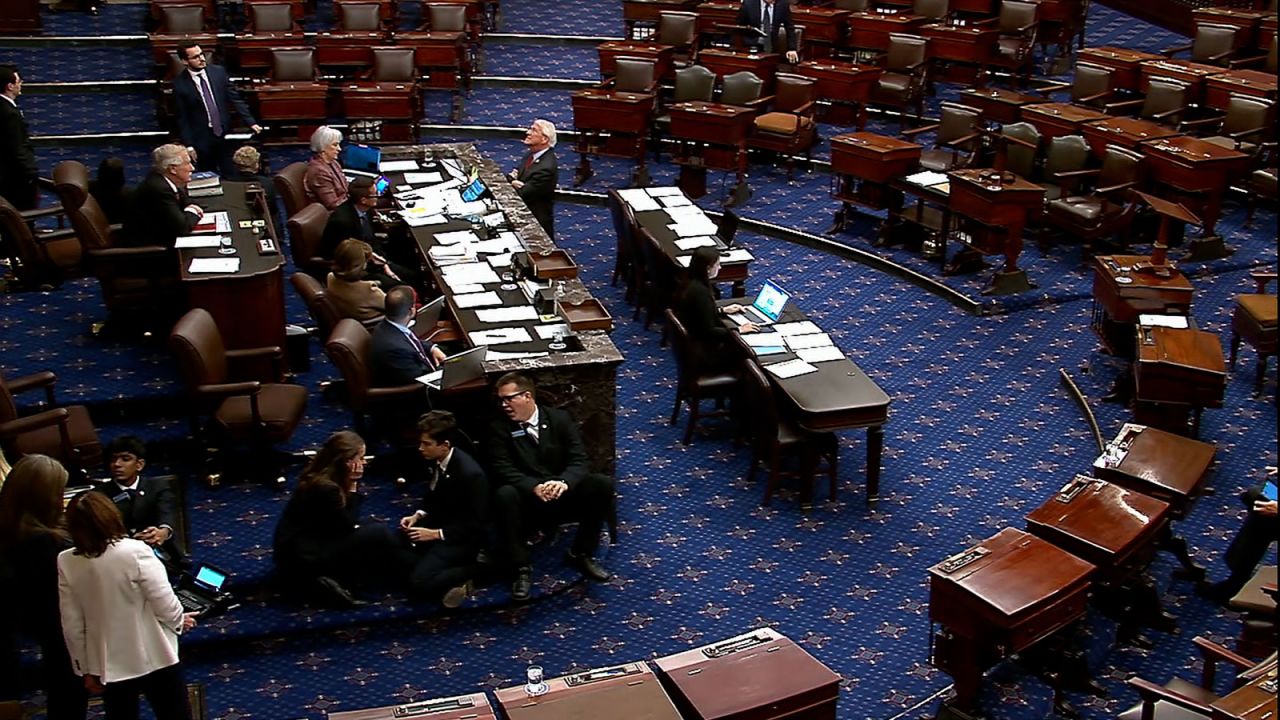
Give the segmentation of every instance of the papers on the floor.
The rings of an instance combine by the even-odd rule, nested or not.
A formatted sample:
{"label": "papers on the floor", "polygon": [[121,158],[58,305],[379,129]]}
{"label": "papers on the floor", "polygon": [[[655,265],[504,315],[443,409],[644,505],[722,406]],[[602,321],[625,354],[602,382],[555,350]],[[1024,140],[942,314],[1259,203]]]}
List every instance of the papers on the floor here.
{"label": "papers on the floor", "polygon": [[796,335],[786,336],[786,344],[794,351],[805,349],[829,346],[834,345],[827,333],[816,333],[814,334]]}
{"label": "papers on the floor", "polygon": [[564,323],[553,323],[555,324],[539,325],[534,328],[540,339],[549,340],[558,336],[565,336],[572,333],[568,325]]}
{"label": "papers on the floor", "polygon": [[948,177],[944,174],[929,170],[926,170],[906,176],[907,181],[923,187],[928,187],[940,184],[948,181]]}
{"label": "papers on the floor", "polygon": [[657,201],[642,189],[628,189],[620,190],[619,193],[623,200],[636,212],[659,210],[661,207]]}
{"label": "papers on the floor", "polygon": [[438,369],[415,378],[416,381],[429,387],[436,389],[438,389],[443,375],[443,369]]}
{"label": "papers on the floor", "polygon": [[1147,327],[1162,327],[1178,329],[1187,329],[1189,326],[1186,316],[1176,315],[1166,315],[1140,314],[1138,320],[1138,324]]}
{"label": "papers on the floor", "polygon": [[419,170],[419,166],[416,160],[410,159],[404,160],[387,160],[379,163],[379,171],[384,173],[391,172],[410,172]]}
{"label": "papers on the floor", "polygon": [[457,284],[481,284],[499,282],[498,276],[487,262],[472,262],[446,268],[442,271],[445,281],[452,287]]}
{"label": "papers on the floor", "polygon": [[800,359],[810,363],[816,363],[840,360],[845,358],[843,353],[838,347],[832,346],[825,346],[798,350],[796,354]]}
{"label": "papers on the floor", "polygon": [[211,258],[192,258],[188,270],[191,274],[206,273],[231,273],[238,272],[240,265],[240,257],[213,257]]}
{"label": "papers on the floor", "polygon": [[404,182],[411,185],[435,184],[443,181],[443,176],[437,172],[406,172],[404,175]]}
{"label": "papers on the floor", "polygon": [[658,197],[683,194],[683,191],[677,186],[660,186],[647,188],[647,193],[654,197]]}
{"label": "papers on the floor", "polygon": [[495,291],[485,291],[483,292],[460,294],[454,295],[453,299],[455,304],[462,309],[481,307],[485,307],[498,306],[502,305],[502,300]]}
{"label": "papers on the floor", "polygon": [[203,215],[192,230],[193,233],[200,234],[214,232],[223,234],[231,232],[231,224],[226,211],[219,211],[217,212],[208,212]]}
{"label": "papers on the floor", "polygon": [[[509,327],[486,330],[473,331],[468,334],[470,342],[474,345],[496,345],[531,342],[532,338],[528,331],[522,327]],[[490,352],[486,357],[492,357]]]}
{"label": "papers on the floor", "polygon": [[507,360],[532,359],[546,357],[549,353],[544,351],[542,352],[509,352],[497,351],[490,348],[486,354],[486,360],[490,361]]}
{"label": "papers on the floor", "polygon": [[721,263],[728,263],[749,262],[754,260],[754,256],[749,252],[742,248],[735,248],[721,254]]}
{"label": "papers on the floor", "polygon": [[520,306],[495,308],[476,311],[478,321],[485,323],[499,323],[518,322],[537,319],[537,312],[531,305],[522,305]]}
{"label": "papers on the floor", "polygon": [[773,324],[773,329],[784,336],[810,334],[822,332],[820,328],[811,321],[806,320],[804,321],[799,321]]}
{"label": "papers on the floor", "polygon": [[817,368],[801,359],[795,359],[782,362],[765,365],[764,368],[781,379],[785,379],[811,373],[816,372]]}
{"label": "papers on the floor", "polygon": [[175,238],[175,249],[212,248],[220,247],[221,236],[187,236]]}
{"label": "papers on the floor", "polygon": [[456,231],[445,232],[436,234],[434,239],[438,244],[449,245],[460,243],[477,243],[481,241],[472,230],[460,230]]}
{"label": "papers on the floor", "polygon": [[692,250],[698,247],[715,245],[715,238],[705,235],[693,237],[683,238],[675,241],[676,246],[681,250],[688,251]]}

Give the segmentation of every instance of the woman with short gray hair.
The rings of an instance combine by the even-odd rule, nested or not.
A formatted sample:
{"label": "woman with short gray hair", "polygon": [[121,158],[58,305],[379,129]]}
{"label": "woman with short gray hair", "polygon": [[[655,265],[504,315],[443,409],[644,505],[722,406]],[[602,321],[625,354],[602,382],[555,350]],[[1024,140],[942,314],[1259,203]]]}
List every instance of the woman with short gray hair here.
{"label": "woman with short gray hair", "polygon": [[343,136],[341,132],[328,126],[321,126],[312,134],[310,144],[314,155],[309,162],[303,184],[307,199],[312,202],[320,202],[331,212],[348,199],[348,184],[338,159],[340,153]]}

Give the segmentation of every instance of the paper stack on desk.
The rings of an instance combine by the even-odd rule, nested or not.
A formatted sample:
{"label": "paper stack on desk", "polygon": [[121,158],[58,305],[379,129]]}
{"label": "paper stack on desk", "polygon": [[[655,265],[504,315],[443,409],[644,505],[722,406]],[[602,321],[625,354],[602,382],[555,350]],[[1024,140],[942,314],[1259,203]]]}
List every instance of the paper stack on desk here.
{"label": "paper stack on desk", "polygon": [[477,317],[480,322],[496,324],[506,322],[518,322],[536,320],[538,316],[535,308],[530,305],[523,305],[519,306],[476,310]]}
{"label": "paper stack on desk", "polygon": [[949,181],[948,177],[944,174],[927,170],[906,176],[906,181],[924,187],[929,187],[938,185]]}
{"label": "paper stack on desk", "polygon": [[226,211],[219,211],[204,214],[192,229],[192,234],[217,233],[225,234],[231,232],[231,224]]}
{"label": "paper stack on desk", "polygon": [[495,291],[484,291],[480,292],[454,295],[453,299],[458,308],[465,309],[479,307],[486,307],[499,306],[503,304],[501,299]]}
{"label": "paper stack on desk", "polygon": [[464,284],[482,284],[500,282],[499,278],[490,265],[486,262],[470,262],[442,268],[442,276],[446,283],[451,287]]}
{"label": "paper stack on desk", "polygon": [[213,235],[215,236],[187,236],[175,238],[175,249],[217,248],[220,244],[221,236]]}
{"label": "paper stack on desk", "polygon": [[817,372],[817,368],[801,359],[795,359],[782,362],[765,365],[764,368],[781,379],[785,379],[811,373]]}
{"label": "paper stack on desk", "polygon": [[716,242],[714,237],[704,235],[679,239],[675,243],[678,249],[685,251],[690,251],[699,247],[706,246],[714,246]]}
{"label": "paper stack on desk", "polygon": [[498,345],[528,342],[532,342],[532,337],[524,327],[508,327],[475,331],[467,333],[472,346],[485,345]]}
{"label": "paper stack on desk", "polygon": [[419,166],[416,160],[409,159],[403,160],[388,160],[380,162],[379,167],[379,171],[383,173],[394,172],[411,172],[419,170]]}
{"label": "paper stack on desk", "polygon": [[240,257],[211,257],[209,258],[192,258],[187,271],[193,274],[216,273],[231,273],[238,272],[240,268]]}
{"label": "paper stack on desk", "polygon": [[649,195],[643,188],[630,188],[617,191],[624,202],[625,202],[636,212],[659,210],[661,207],[656,200]]}

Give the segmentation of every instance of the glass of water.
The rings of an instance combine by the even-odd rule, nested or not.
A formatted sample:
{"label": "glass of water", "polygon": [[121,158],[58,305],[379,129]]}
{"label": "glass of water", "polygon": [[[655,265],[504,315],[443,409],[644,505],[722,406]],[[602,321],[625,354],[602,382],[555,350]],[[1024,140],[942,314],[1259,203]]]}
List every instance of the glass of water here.
{"label": "glass of water", "polygon": [[225,255],[235,254],[235,250],[232,238],[230,235],[224,235],[219,238],[219,248],[218,253]]}
{"label": "glass of water", "polygon": [[526,693],[530,696],[537,696],[546,693],[548,689],[544,679],[543,668],[539,665],[530,665],[527,669]]}

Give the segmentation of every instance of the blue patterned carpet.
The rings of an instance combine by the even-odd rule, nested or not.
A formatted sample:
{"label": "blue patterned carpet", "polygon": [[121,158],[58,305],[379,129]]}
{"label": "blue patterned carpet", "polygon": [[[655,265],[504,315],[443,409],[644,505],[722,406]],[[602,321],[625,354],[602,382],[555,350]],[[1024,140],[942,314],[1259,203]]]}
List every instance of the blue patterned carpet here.
{"label": "blue patterned carpet", "polygon": [[[612,338],[627,358],[619,372],[617,441],[621,538],[603,559],[618,575],[606,586],[575,585],[553,549],[539,554],[537,603],[509,608],[502,587],[488,588],[458,614],[412,605],[393,591],[372,607],[353,612],[319,611],[283,602],[270,587],[270,537],[284,496],[255,486],[202,487],[196,465],[177,453],[186,432],[179,386],[163,346],[110,343],[87,334],[102,308],[94,282],[74,281],[53,292],[0,295],[0,367],[8,376],[49,368],[59,370],[59,398],[91,405],[104,438],[138,432],[170,453],[166,467],[190,479],[187,498],[195,556],[231,570],[247,599],[245,606],[183,638],[189,679],[207,683],[211,718],[221,720],[323,718],[325,711],[380,705],[517,684],[527,663],[540,662],[550,675],[670,653],[769,623],[797,641],[843,677],[839,718],[927,718],[951,678],[929,666],[927,566],[975,541],[1013,525],[1094,458],[1093,442],[1076,407],[1060,387],[1056,370],[1067,367],[1093,402],[1106,435],[1131,417],[1125,408],[1097,403],[1124,366],[1099,352],[1089,326],[1088,280],[1076,255],[1062,250],[1043,256],[1030,247],[1024,258],[1040,289],[987,309],[1011,311],[974,317],[919,289],[837,257],[747,232],[740,237],[757,258],[751,286],[772,277],[894,398],[886,439],[881,505],[872,513],[863,505],[864,434],[842,436],[840,498],[803,514],[790,490],[762,510],[762,486],[745,482],[747,459],[722,426],[710,422],[688,448],[678,442],[683,426],[668,426],[675,370],[670,351],[658,346],[659,333],[632,322],[620,290],[608,286],[614,239],[605,209],[559,203],[558,233],[584,270],[584,280],[619,321]],[[1260,467],[1276,463],[1276,370],[1272,364],[1262,399],[1250,396],[1254,356],[1247,348],[1229,386],[1226,409],[1206,411],[1201,436],[1218,444],[1220,457],[1210,482],[1216,493],[1201,499],[1181,528],[1215,580],[1225,574],[1220,558],[1242,515],[1236,494],[1259,480]],[[1239,618],[1198,598],[1162,555],[1151,571],[1183,630],[1175,635],[1152,633],[1155,649],[1112,648],[1114,626],[1092,612],[1081,644],[1111,697],[1072,696],[1087,720],[1110,718],[1135,700],[1122,681],[1134,673],[1155,681],[1199,676],[1190,637],[1199,634],[1230,642]],[[1276,208],[1263,209],[1250,231],[1235,206],[1221,226],[1239,252],[1228,260],[1194,268],[1196,321],[1227,341],[1234,294],[1249,291],[1248,266],[1275,263]],[[801,175],[792,187],[779,171],[752,167],[753,199],[742,212],[747,217],[820,233],[834,209],[824,173]],[[528,0],[506,0],[503,31],[620,35],[620,2],[560,3],[554,13]],[[569,124],[566,93],[485,89],[472,93],[465,122],[511,128],[538,114]],[[1046,718],[1051,696],[1044,684],[1010,663],[994,670],[983,699],[991,720]],[[489,50],[492,74],[591,77],[592,57],[548,47],[503,45]],[[322,398],[318,384],[338,375],[313,342],[312,369],[298,378],[312,389],[308,419],[290,449],[311,448],[348,421],[346,411]],[[1165,47],[1171,37],[1094,4],[1090,42]],[[42,167],[73,156],[94,164],[109,153],[124,157],[136,180],[145,164],[145,149],[126,143],[113,147],[40,147]],[[51,16],[58,33],[106,33],[141,20],[137,6],[112,4],[97,18]],[[417,498],[376,477],[367,482],[370,511],[381,520],[396,517]],[[104,109],[102,122],[131,130],[155,130],[148,100]],[[628,166],[602,161],[585,189],[598,192],[623,183]],[[23,98],[36,132],[50,134],[43,114],[57,96]],[[108,412],[118,397],[144,395],[160,410]],[[515,158],[515,140],[477,143],[493,158]],[[955,287],[976,298],[985,276],[954,278]],[[865,228],[853,228],[836,239],[866,250]],[[292,292],[287,296],[289,321],[311,324]],[[929,268],[909,252],[893,250],[892,259],[920,269]],[[651,165],[658,182],[670,182],[674,168]],[[277,168],[302,154],[273,151]],[[96,77],[142,77],[124,67]]]}

